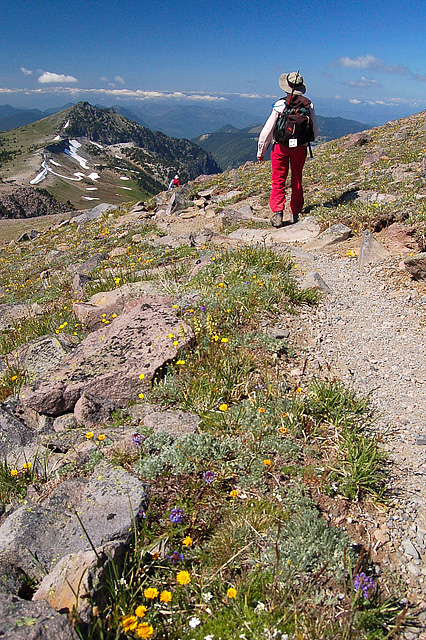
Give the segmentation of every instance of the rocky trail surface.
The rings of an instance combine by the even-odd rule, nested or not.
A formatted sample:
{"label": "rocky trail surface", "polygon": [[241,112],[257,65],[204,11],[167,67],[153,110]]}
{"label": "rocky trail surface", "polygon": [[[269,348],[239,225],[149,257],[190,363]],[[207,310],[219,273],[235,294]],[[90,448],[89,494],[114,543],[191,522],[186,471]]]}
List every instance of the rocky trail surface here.
{"label": "rocky trail surface", "polygon": [[[307,354],[305,376],[325,374],[349,384],[357,391],[371,394],[372,404],[377,414],[376,430],[391,460],[390,473],[391,501],[373,517],[360,512],[350,514],[345,521],[368,535],[373,553],[380,553],[383,563],[394,567],[406,582],[411,595],[420,603],[426,602],[426,393],[426,325],[426,295],[423,287],[398,269],[398,258],[392,257],[378,265],[368,265],[361,268],[356,260],[335,249],[302,255],[298,267],[316,270],[331,291],[324,295],[316,311],[309,310],[299,318],[299,329],[303,331]],[[407,638],[416,637],[420,630],[413,629],[405,633]],[[426,637],[424,629],[419,637]]]}

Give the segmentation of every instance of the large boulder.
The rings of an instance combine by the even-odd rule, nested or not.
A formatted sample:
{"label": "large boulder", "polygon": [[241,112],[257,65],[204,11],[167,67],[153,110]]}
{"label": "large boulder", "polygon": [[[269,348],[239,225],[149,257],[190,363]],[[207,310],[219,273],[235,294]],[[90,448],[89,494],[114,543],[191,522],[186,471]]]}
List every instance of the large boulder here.
{"label": "large boulder", "polygon": [[313,240],[306,245],[306,249],[321,249],[334,244],[347,240],[352,235],[352,229],[341,223],[337,223],[321,233]]}
{"label": "large boulder", "polygon": [[20,390],[23,404],[45,415],[58,416],[73,410],[80,397],[87,391],[108,402],[112,402],[122,407],[127,405],[129,401],[134,400],[150,386],[154,377],[165,364],[177,357],[178,353],[189,345],[193,336],[191,328],[176,315],[172,308],[171,299],[146,297],[129,304],[125,311],[109,324],[93,332],[78,345],[71,354],[65,357],[60,366],[47,376]]}
{"label": "large boulder", "polygon": [[59,365],[62,360],[76,345],[78,341],[75,337],[67,334],[60,334],[58,335],[45,335],[21,346],[8,355],[8,360],[9,366],[15,365],[25,370],[29,380],[32,381],[46,374]]}
{"label": "large boulder", "polygon": [[77,636],[67,618],[53,610],[46,602],[32,602],[18,598],[20,597],[0,593],[0,637],[9,640],[53,640],[78,640]]}
{"label": "large boulder", "polygon": [[416,234],[417,230],[415,226],[411,226],[400,223],[393,223],[388,227],[386,235],[386,241],[389,249],[394,253],[416,253],[420,252],[420,247],[416,239]]}
{"label": "large boulder", "polygon": [[40,504],[27,502],[8,516],[0,528],[0,560],[9,562],[23,571],[33,579],[41,579],[45,573],[50,573],[61,559],[65,556],[103,546],[117,540],[128,542],[132,535],[135,519],[142,508],[146,508],[147,500],[147,492],[144,484],[135,476],[120,467],[115,467],[105,461],[100,461],[96,466],[90,479],[74,479],[64,482],[55,489],[47,500]]}

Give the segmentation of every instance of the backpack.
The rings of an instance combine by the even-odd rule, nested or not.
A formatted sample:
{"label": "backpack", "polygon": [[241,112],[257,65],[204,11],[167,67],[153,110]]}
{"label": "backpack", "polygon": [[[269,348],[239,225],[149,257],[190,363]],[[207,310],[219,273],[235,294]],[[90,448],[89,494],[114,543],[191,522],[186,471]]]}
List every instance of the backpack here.
{"label": "backpack", "polygon": [[[313,141],[315,139],[312,122],[310,116],[310,100],[300,95],[292,95],[286,99],[286,105],[276,124],[274,132],[274,140],[279,143],[285,146],[300,146]],[[290,143],[290,140],[296,140],[296,143]]]}

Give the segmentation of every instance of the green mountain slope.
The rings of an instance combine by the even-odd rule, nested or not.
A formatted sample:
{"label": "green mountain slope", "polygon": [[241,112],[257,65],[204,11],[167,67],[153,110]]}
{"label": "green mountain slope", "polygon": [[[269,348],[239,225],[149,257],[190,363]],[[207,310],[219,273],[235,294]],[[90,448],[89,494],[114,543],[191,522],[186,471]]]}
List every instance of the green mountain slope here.
{"label": "green mountain slope", "polygon": [[220,168],[211,155],[189,141],[171,138],[159,132],[155,133],[110,109],[102,109],[83,101],[61,112],[20,128],[0,133],[0,178],[9,188],[11,184],[19,186],[37,185],[46,189],[61,202],[69,202],[76,208],[86,208],[101,202],[115,204],[136,199],[146,199],[167,187],[170,179],[175,173],[179,173],[182,183],[195,178],[201,174],[211,174],[220,172]]}

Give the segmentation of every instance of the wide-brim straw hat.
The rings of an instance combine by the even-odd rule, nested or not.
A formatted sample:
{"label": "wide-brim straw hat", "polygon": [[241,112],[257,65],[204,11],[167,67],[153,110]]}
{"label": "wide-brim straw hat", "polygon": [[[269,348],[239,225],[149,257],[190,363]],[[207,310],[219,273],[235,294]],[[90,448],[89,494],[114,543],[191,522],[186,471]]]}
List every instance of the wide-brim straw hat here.
{"label": "wide-brim straw hat", "polygon": [[291,72],[289,73],[284,73],[280,76],[279,81],[279,86],[287,93],[297,95],[303,95],[306,91],[303,78],[298,72]]}

